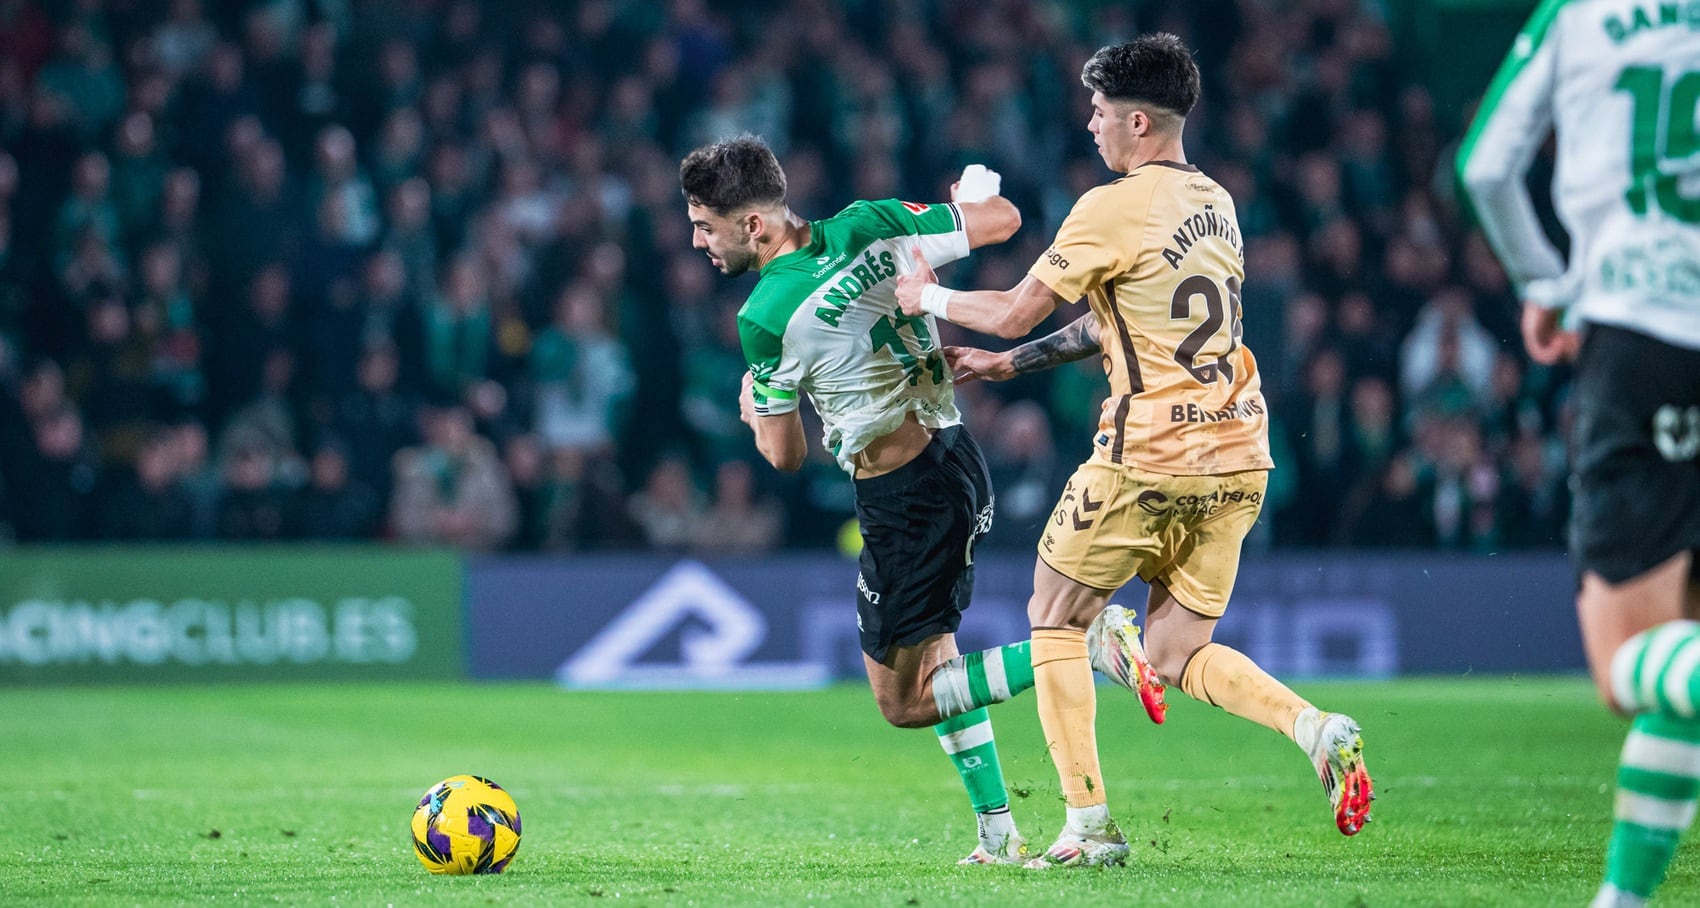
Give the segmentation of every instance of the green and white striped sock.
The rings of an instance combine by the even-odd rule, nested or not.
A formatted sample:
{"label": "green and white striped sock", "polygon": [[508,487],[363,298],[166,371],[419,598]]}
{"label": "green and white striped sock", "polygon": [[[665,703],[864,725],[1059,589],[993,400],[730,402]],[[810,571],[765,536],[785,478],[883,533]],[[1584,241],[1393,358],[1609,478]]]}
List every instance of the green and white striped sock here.
{"label": "green and white striped sock", "polygon": [[1614,654],[1611,665],[1612,692],[1618,706],[1629,713],[1651,713],[1692,719],[1698,716],[1696,707],[1700,702],[1700,621],[1676,620],[1661,624],[1632,637]]}
{"label": "green and white striped sock", "polygon": [[996,811],[1007,813],[1008,797],[988,713],[983,707],[971,712],[947,719],[933,726],[943,748],[950,757],[962,779],[975,813],[983,815]]}
{"label": "green and white striped sock", "polygon": [[932,675],[933,697],[941,720],[963,715],[973,710],[1005,701],[1033,687],[1034,681],[1029,640],[1018,643],[958,656],[939,666]]}
{"label": "green and white striped sock", "polygon": [[1623,749],[1619,767],[1613,831],[1608,849],[1605,879],[1597,904],[1635,904],[1634,899],[1646,899],[1662,881],[1682,836],[1693,821],[1700,798],[1700,721],[1645,713],[1636,718]]}

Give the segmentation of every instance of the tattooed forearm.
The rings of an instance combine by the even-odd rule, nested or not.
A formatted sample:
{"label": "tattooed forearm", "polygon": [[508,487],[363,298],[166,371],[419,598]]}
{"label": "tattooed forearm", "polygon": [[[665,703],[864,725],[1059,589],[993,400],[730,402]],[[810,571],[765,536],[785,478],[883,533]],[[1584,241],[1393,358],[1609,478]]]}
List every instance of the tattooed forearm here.
{"label": "tattooed forearm", "polygon": [[1051,368],[1060,364],[1076,361],[1101,352],[1098,323],[1094,313],[1089,313],[1049,335],[1014,348],[1010,364],[1018,375]]}

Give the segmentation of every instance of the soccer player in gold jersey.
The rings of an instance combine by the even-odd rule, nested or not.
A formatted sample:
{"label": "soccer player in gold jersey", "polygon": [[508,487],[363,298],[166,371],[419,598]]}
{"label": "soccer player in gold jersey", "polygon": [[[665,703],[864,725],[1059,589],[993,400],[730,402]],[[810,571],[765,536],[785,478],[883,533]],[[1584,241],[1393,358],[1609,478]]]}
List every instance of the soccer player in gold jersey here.
{"label": "soccer player in gold jersey", "polygon": [[1082,82],[1092,91],[1089,129],[1105,162],[1123,176],[1080,197],[1049,248],[1017,286],[1006,291],[953,291],[941,286],[918,248],[913,271],[899,279],[898,300],[907,314],[926,312],[983,333],[1012,338],[1024,336],[1060,306],[1085,298],[1091,311],[1056,333],[1002,353],[951,347],[944,352],[960,380],[995,380],[1100,354],[1111,386],[1094,439],[1094,453],[1071,477],[1040,539],[1029,611],[1039,713],[1067,803],[1068,824],[1036,866],[1122,863],[1129,849],[1109,814],[1096,747],[1093,666],[1136,691],[1139,638],[1124,608],[1107,604],[1113,593],[1137,575],[1148,584],[1146,650],[1160,677],[1194,697],[1291,737],[1307,754],[1323,783],[1341,833],[1353,835],[1368,821],[1372,790],[1358,724],[1344,714],[1321,712],[1236,650],[1211,641],[1236,579],[1242,540],[1259,515],[1269,468],[1268,419],[1255,359],[1241,343],[1242,244],[1233,201],[1223,188],[1185,160],[1183,122],[1199,96],[1199,72],[1188,48],[1174,35],[1152,34],[1098,50],[1083,67]]}

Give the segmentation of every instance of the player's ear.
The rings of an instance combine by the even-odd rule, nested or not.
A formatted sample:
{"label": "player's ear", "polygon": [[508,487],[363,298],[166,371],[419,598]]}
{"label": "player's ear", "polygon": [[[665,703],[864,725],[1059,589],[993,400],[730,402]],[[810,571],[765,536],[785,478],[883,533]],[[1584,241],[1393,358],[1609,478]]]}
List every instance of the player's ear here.
{"label": "player's ear", "polygon": [[739,224],[749,240],[759,239],[765,231],[765,219],[760,211],[753,210],[743,215],[739,220]]}
{"label": "player's ear", "polygon": [[1153,124],[1152,119],[1147,112],[1142,109],[1135,107],[1128,110],[1125,117],[1130,133],[1136,136],[1143,136],[1151,133]]}

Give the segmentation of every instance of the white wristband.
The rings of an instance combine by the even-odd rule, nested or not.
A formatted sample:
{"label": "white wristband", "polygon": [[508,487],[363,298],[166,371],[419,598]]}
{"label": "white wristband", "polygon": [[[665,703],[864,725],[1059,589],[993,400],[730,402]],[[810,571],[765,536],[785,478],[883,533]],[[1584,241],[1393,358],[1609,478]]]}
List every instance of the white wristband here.
{"label": "white wristband", "polygon": [[922,311],[948,321],[947,308],[954,291],[936,283],[930,283],[923,286],[920,296],[920,307]]}

